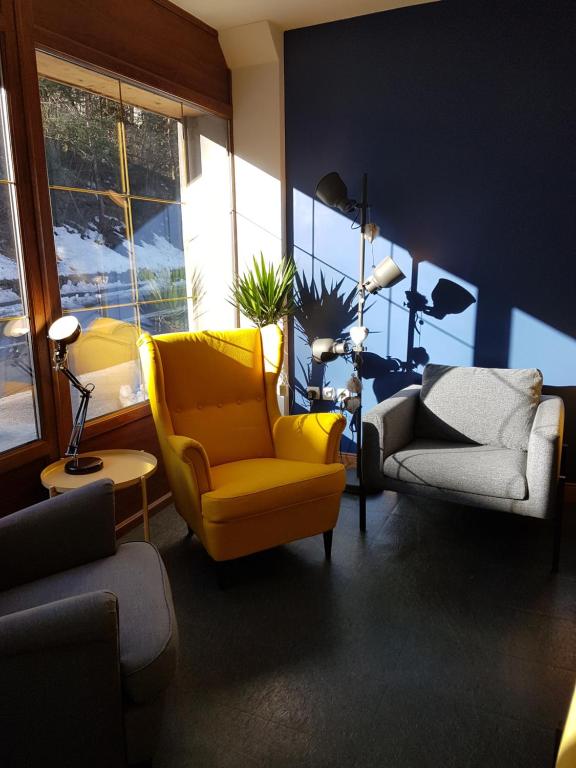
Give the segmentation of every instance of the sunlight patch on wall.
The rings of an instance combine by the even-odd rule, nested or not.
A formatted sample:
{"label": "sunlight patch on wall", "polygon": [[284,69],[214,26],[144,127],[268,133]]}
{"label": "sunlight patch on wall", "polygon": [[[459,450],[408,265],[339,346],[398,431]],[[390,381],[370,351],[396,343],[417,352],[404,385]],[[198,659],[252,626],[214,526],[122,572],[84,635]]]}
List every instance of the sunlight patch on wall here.
{"label": "sunlight patch on wall", "polygon": [[[366,242],[365,279],[371,274],[375,266],[386,257],[392,257],[407,277],[401,283],[367,298],[364,320],[370,331],[364,356],[364,409],[368,408],[418,379],[427,360],[453,365],[472,365],[473,361],[478,288],[428,262],[417,263],[408,251],[380,235],[372,244]],[[353,370],[349,360],[339,358],[326,365],[312,363],[310,345],[314,338],[347,338],[351,326],[356,324],[356,317],[360,238],[358,222],[297,190],[293,190],[293,254],[298,267],[297,294],[306,307],[295,317],[294,370],[297,409],[308,409],[306,385],[344,387]],[[344,436],[343,449],[350,450],[354,433],[348,428]],[[331,410],[334,406],[327,402],[312,404],[312,410]],[[409,300],[415,308],[410,312]]]}
{"label": "sunlight patch on wall", "polygon": [[280,180],[263,171],[239,157],[235,157],[236,206],[238,238],[238,267],[241,274],[252,262],[252,256],[263,252],[266,260],[277,263],[282,255],[282,222],[281,187]]}
{"label": "sunlight patch on wall", "polygon": [[572,386],[576,378],[576,339],[559,331],[534,317],[517,308],[513,308],[510,337],[510,347],[508,365],[514,368],[537,367],[542,371],[545,384],[555,386]]}

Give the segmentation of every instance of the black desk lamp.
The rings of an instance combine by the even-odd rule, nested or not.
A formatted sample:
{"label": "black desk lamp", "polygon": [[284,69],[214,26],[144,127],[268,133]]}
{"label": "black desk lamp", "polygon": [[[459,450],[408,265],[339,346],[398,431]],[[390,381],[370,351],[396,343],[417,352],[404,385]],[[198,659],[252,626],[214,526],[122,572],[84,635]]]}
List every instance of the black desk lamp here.
{"label": "black desk lamp", "polygon": [[49,327],[48,337],[55,345],[53,360],[55,370],[63,374],[80,394],[80,402],[75,415],[73,427],[65,455],[73,458],[65,464],[65,471],[70,474],[88,474],[96,472],[102,469],[103,463],[102,458],[89,456],[78,457],[79,447],[86,419],[89,402],[94,388],[94,384],[83,385],[67,367],[67,347],[78,339],[81,333],[81,327],[77,318],[71,315],[67,315],[60,318]]}

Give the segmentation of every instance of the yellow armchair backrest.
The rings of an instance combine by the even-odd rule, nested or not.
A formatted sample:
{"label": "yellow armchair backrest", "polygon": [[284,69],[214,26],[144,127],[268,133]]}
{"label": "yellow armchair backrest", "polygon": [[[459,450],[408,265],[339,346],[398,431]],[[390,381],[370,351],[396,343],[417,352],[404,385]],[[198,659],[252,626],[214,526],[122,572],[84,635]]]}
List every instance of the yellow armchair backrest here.
{"label": "yellow armchair backrest", "polygon": [[175,434],[193,438],[202,444],[207,453],[211,466],[249,458],[274,457],[272,427],[279,415],[276,399],[276,384],[281,363],[283,345],[281,332],[275,326],[264,329],[240,329],[229,331],[208,331],[193,333],[175,333],[151,337],[144,333],[139,342],[151,404],[161,443],[166,435]]}

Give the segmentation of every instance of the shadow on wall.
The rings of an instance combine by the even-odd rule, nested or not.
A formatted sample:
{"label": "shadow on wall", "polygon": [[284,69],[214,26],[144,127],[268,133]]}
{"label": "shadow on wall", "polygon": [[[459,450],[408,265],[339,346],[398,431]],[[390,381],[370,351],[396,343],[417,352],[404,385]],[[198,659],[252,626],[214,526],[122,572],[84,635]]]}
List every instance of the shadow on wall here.
{"label": "shadow on wall", "polygon": [[[365,321],[370,330],[364,361],[364,407],[369,408],[405,386],[420,381],[422,368],[431,359],[450,364],[472,364],[477,295],[475,287],[427,262],[418,263],[408,252],[379,236],[368,250],[366,275],[384,256],[391,255],[408,277],[400,285],[370,297],[365,309]],[[332,410],[337,406],[331,401],[308,401],[306,395],[307,386],[345,388],[352,371],[351,358],[340,358],[326,365],[314,362],[309,346],[317,338],[349,339],[349,328],[357,323],[357,276],[352,273],[359,234],[353,221],[294,190],[294,205],[303,215],[299,222],[299,241],[294,243],[294,253],[299,269],[296,281],[297,311],[295,316],[296,332],[294,340],[295,373],[294,382],[294,412]],[[343,438],[342,447],[344,451],[354,451],[355,424],[353,416]]]}
{"label": "shadow on wall", "polygon": [[[420,382],[422,369],[429,361],[454,365],[476,365],[474,350],[476,311],[479,295],[475,287],[426,261],[419,262],[400,247],[382,238],[378,238],[371,259],[374,264],[386,255],[392,255],[409,278],[398,286],[371,297],[365,309],[365,321],[370,330],[364,361],[364,407],[369,408],[408,385]],[[349,339],[349,328],[357,323],[357,277],[351,273],[359,234],[346,217],[295,191],[295,208],[301,211],[306,200],[312,210],[311,223],[320,216],[324,227],[321,234],[313,232],[309,242],[313,250],[308,252],[298,242],[293,245],[299,269],[296,279],[297,311],[295,315],[296,334],[295,339],[294,413],[331,411],[338,407],[331,401],[307,401],[307,386],[344,388],[352,372],[352,360],[343,356],[328,364],[319,364],[312,359],[310,347],[315,338]],[[570,383],[576,380],[576,340],[516,308],[510,308],[508,368],[538,367],[544,372],[545,392],[559,394],[565,400],[568,426],[573,422],[576,411],[576,398]],[[353,416],[343,437],[342,450],[353,452],[356,429]]]}

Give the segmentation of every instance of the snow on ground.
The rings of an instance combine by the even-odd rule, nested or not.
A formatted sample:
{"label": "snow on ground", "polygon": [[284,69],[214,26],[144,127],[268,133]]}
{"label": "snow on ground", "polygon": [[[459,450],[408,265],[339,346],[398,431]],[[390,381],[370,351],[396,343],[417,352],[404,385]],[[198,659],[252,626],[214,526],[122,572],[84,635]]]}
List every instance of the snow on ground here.
{"label": "snow on ground", "polygon": [[[133,299],[132,288],[129,282],[118,281],[104,282],[100,276],[112,273],[125,274],[130,271],[129,244],[126,240],[116,250],[103,245],[96,230],[90,230],[83,236],[64,227],[54,227],[59,276],[67,278],[61,287],[62,305],[65,309],[94,306],[101,303],[112,304],[131,303]],[[141,294],[147,297],[156,293],[171,282],[171,271],[184,267],[184,254],[164,237],[154,234],[152,242],[142,242],[135,246],[136,268],[150,270],[159,277],[156,281],[141,281]],[[0,288],[0,316],[19,315],[22,311],[21,299],[11,287]],[[0,253],[0,280],[17,283],[19,276],[16,262]],[[184,285],[184,281],[174,281],[174,285]]]}
{"label": "snow on ground", "polygon": [[[92,230],[88,231],[82,238],[78,232],[71,232],[64,227],[54,227],[59,276],[87,275],[116,272],[121,274],[129,270],[130,266],[128,255],[129,243],[124,239],[121,249],[115,250],[103,244],[98,233]],[[183,252],[161,236],[154,234],[153,243],[143,243],[135,246],[136,264],[139,269],[145,268],[154,271],[178,269],[184,266]]]}
{"label": "snow on ground", "polygon": [[154,234],[154,242],[141,244],[135,246],[136,262],[139,269],[145,268],[154,271],[178,269],[184,267],[184,255],[182,251],[174,246],[168,241],[164,237]]}
{"label": "snow on ground", "polygon": [[77,232],[72,232],[64,227],[55,227],[54,232],[59,276],[85,275],[115,272],[122,273],[129,270],[129,260],[126,254],[120,253],[106,246],[101,242],[99,234],[94,230],[89,230],[83,237]]}
{"label": "snow on ground", "polygon": [[17,265],[15,261],[9,258],[2,254],[0,254],[0,280],[8,280],[6,281],[17,280],[19,278]]}

